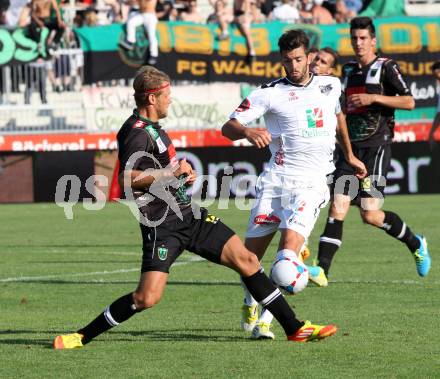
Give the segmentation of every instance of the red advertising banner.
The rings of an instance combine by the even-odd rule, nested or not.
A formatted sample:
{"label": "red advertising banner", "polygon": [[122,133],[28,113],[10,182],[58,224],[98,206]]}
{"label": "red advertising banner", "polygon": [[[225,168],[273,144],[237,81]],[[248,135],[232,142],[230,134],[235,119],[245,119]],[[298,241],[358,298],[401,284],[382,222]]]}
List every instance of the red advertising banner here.
{"label": "red advertising banner", "polygon": [[[27,152],[79,151],[96,150],[117,150],[116,132],[93,134],[82,133],[48,134],[10,135],[6,135],[0,136],[0,152]],[[220,130],[211,130],[187,131],[170,131],[169,134],[176,148],[222,146],[231,146],[248,145],[247,140],[242,140],[233,142],[222,136]],[[394,142],[406,142],[427,141],[431,127],[431,122],[417,123],[396,125]],[[438,129],[434,136],[436,141],[440,141],[440,129]]]}
{"label": "red advertising banner", "polygon": [[[0,151],[9,152],[21,152],[28,151],[37,152],[70,151],[103,150],[117,150],[116,133],[106,133],[93,134],[81,133],[51,134],[8,135],[0,136]],[[232,142],[222,136],[220,130],[205,130],[201,131],[174,131],[168,132],[176,148],[192,147],[223,146],[233,146]]]}

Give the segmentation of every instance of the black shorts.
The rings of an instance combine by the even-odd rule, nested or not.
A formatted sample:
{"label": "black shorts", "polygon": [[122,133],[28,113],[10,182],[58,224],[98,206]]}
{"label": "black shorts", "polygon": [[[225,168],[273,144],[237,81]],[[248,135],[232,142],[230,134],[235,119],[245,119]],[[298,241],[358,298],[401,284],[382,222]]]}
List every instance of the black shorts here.
{"label": "black shorts", "polygon": [[201,217],[197,219],[194,216],[192,211],[183,216],[183,221],[178,218],[170,221],[165,221],[157,227],[148,227],[140,224],[143,242],[143,255],[141,272],[156,271],[168,273],[170,268],[173,263],[185,249],[215,263],[220,263],[220,259],[223,248],[226,243],[235,233],[227,226],[216,217],[208,213],[205,208],[201,208]]}
{"label": "black shorts", "polygon": [[361,148],[357,148],[353,146],[353,154],[364,163],[367,169],[367,177],[361,180],[357,179],[354,175],[355,171],[347,162],[342,152],[340,152],[336,162],[336,167],[331,184],[332,193],[342,194],[350,196],[355,203],[361,198],[383,198],[386,185],[386,177],[389,170],[391,159],[391,144],[381,146]]}

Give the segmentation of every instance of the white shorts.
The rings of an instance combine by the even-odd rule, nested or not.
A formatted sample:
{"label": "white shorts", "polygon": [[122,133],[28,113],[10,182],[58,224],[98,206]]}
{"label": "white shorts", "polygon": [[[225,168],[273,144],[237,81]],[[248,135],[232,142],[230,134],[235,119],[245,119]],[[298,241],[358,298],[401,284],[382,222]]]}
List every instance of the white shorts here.
{"label": "white shorts", "polygon": [[325,178],[320,182],[311,182],[301,181],[273,171],[265,171],[259,176],[256,186],[256,199],[250,215],[246,236],[248,238],[265,236],[277,231],[279,229],[288,229],[296,231],[300,234],[307,240],[315,224],[320,212],[320,209],[326,206],[330,198],[329,191]]}

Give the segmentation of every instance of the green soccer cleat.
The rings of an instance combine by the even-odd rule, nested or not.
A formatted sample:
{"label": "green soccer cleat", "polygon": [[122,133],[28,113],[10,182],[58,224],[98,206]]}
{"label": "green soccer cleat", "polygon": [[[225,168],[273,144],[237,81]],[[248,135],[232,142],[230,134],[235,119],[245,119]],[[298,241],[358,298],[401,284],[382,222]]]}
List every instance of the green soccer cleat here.
{"label": "green soccer cleat", "polygon": [[252,330],[251,338],[254,339],[275,339],[274,333],[270,330],[271,325],[270,323],[262,322],[258,322],[254,327]]}
{"label": "green soccer cleat", "polygon": [[257,322],[259,317],[258,314],[258,304],[257,304],[250,306],[246,305],[248,304],[243,304],[242,309],[242,315],[241,326],[243,330],[250,332],[252,331]]}
{"label": "green soccer cleat", "polygon": [[319,266],[307,266],[307,268],[309,272],[309,280],[319,287],[324,287],[328,286],[328,280],[323,269]]}
{"label": "green soccer cleat", "polygon": [[310,321],[306,321],[304,325],[293,335],[286,337],[290,341],[299,342],[303,342],[318,341],[325,338],[333,335],[337,332],[337,328],[335,325],[331,324],[323,326],[319,325],[313,325]]}
{"label": "green soccer cleat", "polygon": [[57,336],[54,340],[53,344],[53,348],[56,349],[71,349],[84,347],[83,346],[82,340],[84,336],[78,333],[71,333],[73,334],[61,335]]}

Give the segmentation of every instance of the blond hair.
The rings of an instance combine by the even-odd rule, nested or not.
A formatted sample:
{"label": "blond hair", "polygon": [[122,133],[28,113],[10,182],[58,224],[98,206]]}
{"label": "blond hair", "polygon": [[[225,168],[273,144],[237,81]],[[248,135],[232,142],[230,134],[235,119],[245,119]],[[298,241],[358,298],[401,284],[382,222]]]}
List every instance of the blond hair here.
{"label": "blond hair", "polygon": [[152,66],[142,66],[138,71],[134,79],[133,83],[133,87],[135,91],[134,95],[135,101],[137,106],[141,106],[146,105],[147,101],[147,97],[149,93],[153,93],[159,96],[162,92],[161,87],[163,86],[164,82],[169,83],[171,82],[170,77],[165,73],[159,70]]}

